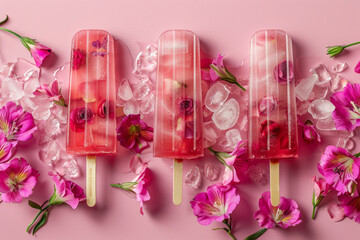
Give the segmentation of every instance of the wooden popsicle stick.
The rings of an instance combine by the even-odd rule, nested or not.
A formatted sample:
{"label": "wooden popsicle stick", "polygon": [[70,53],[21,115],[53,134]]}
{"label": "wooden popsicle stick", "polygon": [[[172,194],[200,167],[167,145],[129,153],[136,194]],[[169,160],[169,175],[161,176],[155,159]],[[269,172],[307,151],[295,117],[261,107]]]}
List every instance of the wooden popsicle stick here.
{"label": "wooden popsicle stick", "polygon": [[279,180],[279,160],[277,159],[274,159],[270,160],[270,192],[271,204],[275,207],[279,205],[280,199]]}
{"label": "wooden popsicle stick", "polygon": [[96,201],[96,156],[94,155],[87,155],[86,158],[86,194],[87,204],[89,207],[93,207],[95,205]]}
{"label": "wooden popsicle stick", "polygon": [[173,159],[173,203],[176,205],[178,205],[182,203],[182,193],[183,175],[182,173],[183,169],[183,160],[181,159]]}

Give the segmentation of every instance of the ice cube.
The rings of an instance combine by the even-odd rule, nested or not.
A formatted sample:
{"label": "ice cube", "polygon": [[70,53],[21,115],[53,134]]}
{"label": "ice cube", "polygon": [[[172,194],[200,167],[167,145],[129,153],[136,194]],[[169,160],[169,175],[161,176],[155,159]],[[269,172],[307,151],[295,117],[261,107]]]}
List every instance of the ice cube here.
{"label": "ice cube", "polygon": [[25,111],[32,113],[35,109],[37,106],[33,100],[33,98],[30,98],[26,96],[25,96],[21,98],[19,102],[21,106],[22,106]]}
{"label": "ice cube", "polygon": [[227,143],[229,148],[233,149],[233,150],[237,147],[238,143],[242,140],[240,133],[241,132],[237,129],[230,129],[232,130],[228,130],[225,135],[226,137]]}
{"label": "ice cube", "polygon": [[247,131],[248,122],[248,118],[247,114],[242,114],[242,118],[239,122],[239,127],[240,131]]}
{"label": "ice cube", "polygon": [[310,100],[317,99],[322,99],[326,97],[328,92],[328,88],[327,84],[320,86],[316,85],[313,89],[312,93],[311,93],[309,98]]}
{"label": "ice cube", "polygon": [[63,165],[63,170],[64,174],[66,177],[75,178],[79,176],[80,176],[80,170],[78,165],[75,159],[69,155],[68,155],[66,160]]}
{"label": "ice cube", "polygon": [[299,101],[298,99],[297,104],[297,114],[301,116],[307,113],[308,111],[308,109],[310,105],[310,101],[309,100],[303,101]]}
{"label": "ice cube", "polygon": [[213,112],[217,111],[224,103],[227,99],[229,95],[230,92],[225,85],[217,82],[218,83],[213,84],[207,92],[204,103],[207,108]]}
{"label": "ice cube", "polygon": [[207,121],[209,122],[204,122],[203,125],[204,132],[203,135],[204,138],[212,142],[215,141],[216,143],[216,140],[219,136],[219,132],[214,123],[212,122],[214,121]]}
{"label": "ice cube", "polygon": [[218,168],[217,168],[212,164],[208,162],[206,162],[204,166],[204,173],[206,178],[211,181],[216,181],[219,177],[219,172]]}
{"label": "ice cube", "polygon": [[324,99],[315,99],[310,105],[308,109],[308,111],[312,116],[315,119],[325,119],[331,116],[332,112],[335,110],[335,106],[329,101]]}
{"label": "ice cube", "polygon": [[55,136],[60,134],[61,132],[60,123],[52,114],[44,123],[43,127],[46,134],[50,136],[56,135]]}
{"label": "ice cube", "polygon": [[343,71],[347,69],[348,66],[347,63],[344,63],[340,62],[338,63],[334,65],[333,64],[332,70],[337,73],[343,72]]}
{"label": "ice cube", "polygon": [[186,174],[185,179],[185,183],[189,186],[193,188],[198,189],[200,187],[201,183],[201,172],[199,168],[200,167],[195,166],[189,170]]}
{"label": "ice cube", "polygon": [[255,182],[258,183],[265,185],[267,182],[267,178],[264,170],[261,168],[253,165],[249,167],[246,172],[250,179]]}
{"label": "ice cube", "polygon": [[131,115],[129,114],[135,115],[140,113],[140,106],[138,102],[136,101],[127,101],[124,105],[123,112],[124,110],[125,115]]}
{"label": "ice cube", "polygon": [[327,131],[336,130],[335,123],[332,117],[330,115],[330,117],[323,119],[318,120],[316,124],[316,128],[319,130]]}
{"label": "ice cube", "polygon": [[29,79],[30,77],[37,78],[40,76],[40,68],[35,65],[32,63],[24,59],[20,58],[18,58],[14,64],[12,71],[13,76],[19,81],[25,81]]}
{"label": "ice cube", "polygon": [[120,81],[120,82],[117,94],[118,97],[126,101],[130,100],[133,96],[133,93],[128,80],[125,78]]}
{"label": "ice cube", "polygon": [[212,119],[216,126],[221,130],[226,130],[234,126],[236,123],[239,117],[239,106],[237,101],[233,98],[232,98],[227,101],[212,115]]}
{"label": "ice cube", "polygon": [[149,94],[150,90],[150,88],[148,84],[146,83],[139,83],[137,84],[132,86],[133,90],[133,95],[134,99],[138,100],[143,99]]}
{"label": "ice cube", "polygon": [[0,76],[3,77],[8,77],[10,75],[14,65],[14,62],[9,62],[6,64],[1,66],[0,69]]}
{"label": "ice cube", "polygon": [[24,93],[22,87],[22,83],[13,78],[10,78],[8,77],[3,80],[2,85],[1,91],[2,93],[2,97],[7,99],[7,101],[17,101],[21,99],[24,95]]}
{"label": "ice cube", "polygon": [[147,114],[148,114],[154,111],[154,103],[155,105],[154,94],[152,93],[150,93],[148,97],[143,100],[142,101],[140,107],[141,112],[146,115]]}
{"label": "ice cube", "polygon": [[333,92],[342,91],[345,86],[347,85],[348,81],[339,75],[337,74],[331,81],[330,89],[332,93]]}
{"label": "ice cube", "polygon": [[29,97],[33,97],[34,96],[33,92],[40,86],[39,79],[36,77],[31,77],[26,81],[25,82],[23,87],[24,89],[24,95]]}
{"label": "ice cube", "polygon": [[315,67],[310,70],[313,74],[317,74],[319,77],[318,81],[317,81],[316,85],[322,85],[327,83],[331,81],[332,78],[326,67],[322,64],[319,64],[319,65]]}
{"label": "ice cube", "polygon": [[305,101],[305,100],[309,99],[310,96],[317,81],[318,81],[319,77],[317,74],[312,74],[311,76],[305,79],[303,79],[300,83],[299,82],[295,88],[296,97],[301,101]]}

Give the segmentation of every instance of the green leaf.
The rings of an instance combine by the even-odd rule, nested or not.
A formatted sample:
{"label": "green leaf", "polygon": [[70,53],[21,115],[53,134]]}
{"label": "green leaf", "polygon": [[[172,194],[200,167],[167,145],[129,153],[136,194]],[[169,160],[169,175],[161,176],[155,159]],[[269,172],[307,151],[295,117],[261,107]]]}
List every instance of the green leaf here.
{"label": "green leaf", "polygon": [[269,229],[266,228],[264,228],[251,235],[244,239],[247,240],[253,240],[257,239],[261,236]]}
{"label": "green leaf", "polygon": [[139,183],[137,182],[125,182],[121,184],[109,184],[113,187],[120,188],[124,190],[133,192],[133,190],[131,188],[135,185]]}
{"label": "green leaf", "polygon": [[226,228],[214,228],[211,230],[226,230],[224,231],[228,232],[228,229]]}
{"label": "green leaf", "polygon": [[30,200],[28,202],[29,206],[35,209],[37,209],[41,210],[42,209],[40,205],[35,202],[34,202]]}
{"label": "green leaf", "polygon": [[46,223],[48,218],[48,213],[50,212],[46,211],[45,211],[42,216],[38,223],[35,226],[33,230],[32,235],[33,235]]}
{"label": "green leaf", "polygon": [[1,25],[7,22],[8,20],[8,16],[7,14],[5,20],[1,21],[0,24]]}
{"label": "green leaf", "polygon": [[356,158],[360,157],[360,152],[353,155],[355,156],[353,157],[358,157]]}

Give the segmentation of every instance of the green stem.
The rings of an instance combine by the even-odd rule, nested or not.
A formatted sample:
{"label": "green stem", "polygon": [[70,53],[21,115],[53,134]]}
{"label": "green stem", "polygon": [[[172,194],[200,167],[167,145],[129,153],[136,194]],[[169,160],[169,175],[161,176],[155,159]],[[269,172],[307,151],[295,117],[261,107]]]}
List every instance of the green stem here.
{"label": "green stem", "polygon": [[41,214],[42,213],[48,209],[51,205],[52,204],[48,204],[45,208],[40,211],[39,212],[29,226],[27,227],[26,232],[29,232],[30,228],[35,222],[37,219]]}
{"label": "green stem", "polygon": [[236,240],[235,236],[233,235],[231,231],[232,231],[231,222],[231,217],[229,222],[227,219],[223,221],[228,228],[228,230],[226,230],[224,229],[233,240]]}
{"label": "green stem", "polygon": [[353,155],[356,157],[360,157],[360,152]]}
{"label": "green stem", "polygon": [[313,205],[312,218],[313,219],[315,219],[315,215],[316,207],[317,206]]}
{"label": "green stem", "polygon": [[360,42],[354,42],[356,43],[349,44],[344,46],[344,48],[345,48],[355,45],[360,44]]}
{"label": "green stem", "polygon": [[258,238],[264,234],[268,229],[266,228],[264,228],[260,230],[244,239],[245,240],[254,240]]}
{"label": "green stem", "polygon": [[2,30],[10,33],[16,36],[21,39],[23,37],[18,34],[8,29],[0,27],[0,30]]}

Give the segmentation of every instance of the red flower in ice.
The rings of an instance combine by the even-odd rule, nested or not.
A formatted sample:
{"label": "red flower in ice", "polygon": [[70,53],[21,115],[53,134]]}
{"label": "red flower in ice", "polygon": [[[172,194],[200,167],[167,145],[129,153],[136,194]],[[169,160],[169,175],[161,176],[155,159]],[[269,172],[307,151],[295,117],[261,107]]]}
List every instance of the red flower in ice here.
{"label": "red flower in ice", "polygon": [[285,84],[292,82],[294,77],[294,73],[293,66],[292,62],[282,61],[279,65],[274,68],[274,76],[276,80],[280,83]]}
{"label": "red flower in ice", "polygon": [[91,122],[94,117],[94,114],[92,110],[88,108],[84,107],[80,108],[78,108],[74,110],[70,113],[70,125],[73,130],[78,131],[83,131],[85,128],[86,124]]}
{"label": "red flower in ice", "polygon": [[73,63],[72,68],[75,70],[79,69],[84,63],[85,65],[86,60],[86,56],[83,52],[82,50],[78,49],[74,49],[73,52],[72,61]]}

